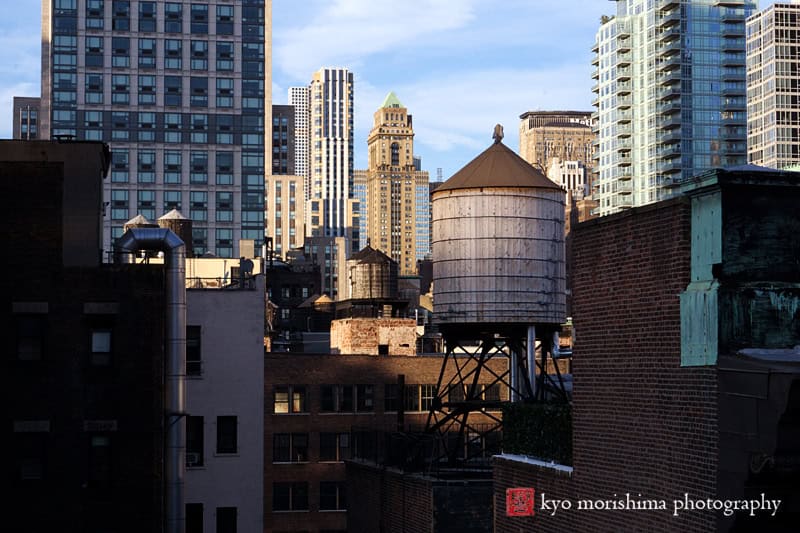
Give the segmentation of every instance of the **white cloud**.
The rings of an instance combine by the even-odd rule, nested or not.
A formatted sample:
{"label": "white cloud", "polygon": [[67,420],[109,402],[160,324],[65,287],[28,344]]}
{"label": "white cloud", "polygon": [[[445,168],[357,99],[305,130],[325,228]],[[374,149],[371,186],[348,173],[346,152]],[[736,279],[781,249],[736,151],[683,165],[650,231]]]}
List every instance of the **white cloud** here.
{"label": "white cloud", "polygon": [[474,6],[478,0],[410,0],[400,3],[389,0],[337,0],[330,3],[315,3],[307,7],[312,14],[308,23],[292,25],[292,16],[286,12],[287,19],[274,18],[274,39],[277,44],[273,50],[274,65],[296,80],[308,80],[313,72],[324,66],[344,66],[355,70],[371,55],[398,47],[406,48],[423,45],[426,38],[444,31],[464,26],[473,19]]}

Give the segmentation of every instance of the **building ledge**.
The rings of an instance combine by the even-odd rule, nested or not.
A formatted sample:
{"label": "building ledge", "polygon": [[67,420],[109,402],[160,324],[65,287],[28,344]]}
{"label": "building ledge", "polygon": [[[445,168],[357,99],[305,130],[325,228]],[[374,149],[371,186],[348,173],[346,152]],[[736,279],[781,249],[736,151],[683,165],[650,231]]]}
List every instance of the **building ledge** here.
{"label": "building ledge", "polygon": [[560,473],[566,477],[572,478],[573,472],[573,467],[559,464],[558,463],[545,461],[529,456],[514,454],[504,454],[495,455],[494,458],[514,462],[522,463],[533,466],[540,470]]}

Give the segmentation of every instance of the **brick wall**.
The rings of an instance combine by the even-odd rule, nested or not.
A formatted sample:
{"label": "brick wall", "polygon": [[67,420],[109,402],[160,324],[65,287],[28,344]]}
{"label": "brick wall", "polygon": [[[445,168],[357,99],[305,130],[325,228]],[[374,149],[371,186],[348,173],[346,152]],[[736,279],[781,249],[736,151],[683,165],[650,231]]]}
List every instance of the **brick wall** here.
{"label": "brick wall", "polygon": [[[497,531],[534,531],[534,525],[553,524],[537,530],[616,531],[707,531],[716,528],[715,512],[684,512],[673,518],[672,501],[688,492],[695,499],[712,498],[716,492],[717,448],[717,389],[715,368],[680,368],[680,319],[679,296],[689,282],[690,256],[690,206],[686,200],[676,199],[589,221],[573,228],[573,320],[576,333],[573,364],[574,468],[571,490],[574,498],[619,499],[629,492],[633,498],[667,500],[668,511],[575,511],[559,513],[551,520],[537,519],[524,529],[501,512],[496,515]],[[538,492],[570,492],[549,477],[529,468],[517,468],[518,472],[508,472],[508,464],[499,463],[496,499],[510,482],[535,487]]]}
{"label": "brick wall", "polygon": [[354,318],[331,321],[331,353],[379,355],[379,345],[387,345],[389,354],[405,356],[416,354],[416,322],[412,319],[385,318],[375,319],[364,319]]}

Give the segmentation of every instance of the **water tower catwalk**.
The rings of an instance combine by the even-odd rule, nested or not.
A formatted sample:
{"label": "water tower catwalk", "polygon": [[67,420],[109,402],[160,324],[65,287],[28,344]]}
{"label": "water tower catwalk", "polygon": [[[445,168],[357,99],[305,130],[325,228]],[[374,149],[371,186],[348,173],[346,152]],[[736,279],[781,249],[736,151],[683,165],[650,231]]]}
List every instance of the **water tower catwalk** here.
{"label": "water tower catwalk", "polygon": [[[503,400],[497,391],[508,391],[510,401],[534,400],[565,393],[559,374],[554,378],[547,373],[547,358],[553,354],[557,332],[566,319],[564,228],[564,191],[502,143],[502,126],[495,127],[494,143],[433,192],[433,271],[434,319],[446,343],[446,351],[432,408],[428,417],[427,430],[443,437],[446,457],[450,463],[482,453],[477,443],[485,443],[502,426],[502,419],[489,413],[499,408]],[[497,423],[479,426],[470,423],[470,412],[483,412]],[[509,362],[506,372],[493,371],[486,363],[494,357],[508,358]],[[495,387],[480,384],[480,375],[485,372],[492,373]],[[541,349],[538,358],[536,353],[537,339]]]}

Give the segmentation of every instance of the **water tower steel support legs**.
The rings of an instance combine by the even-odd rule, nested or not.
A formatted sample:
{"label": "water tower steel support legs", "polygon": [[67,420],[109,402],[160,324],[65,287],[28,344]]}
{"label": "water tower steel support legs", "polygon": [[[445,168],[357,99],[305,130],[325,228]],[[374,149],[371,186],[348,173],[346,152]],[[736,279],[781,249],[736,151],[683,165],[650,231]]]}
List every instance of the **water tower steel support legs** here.
{"label": "water tower steel support legs", "polygon": [[536,381],[535,370],[535,349],[536,329],[534,325],[529,325],[527,331],[527,343],[526,341],[527,357],[528,381],[530,389],[530,398],[536,398],[536,389],[535,385]]}

